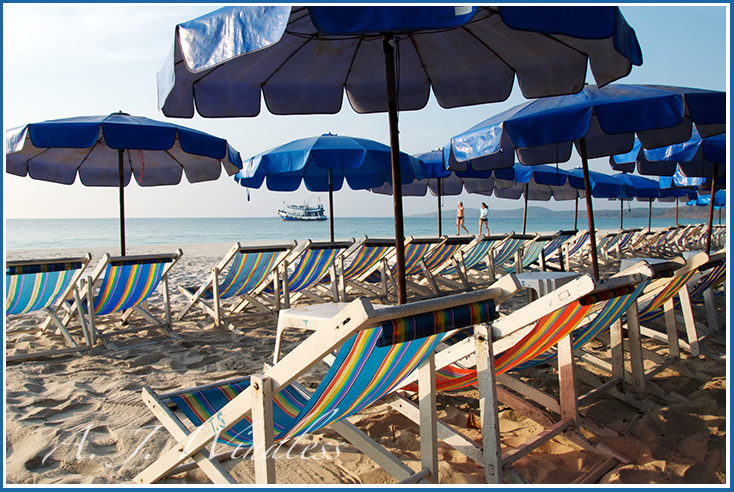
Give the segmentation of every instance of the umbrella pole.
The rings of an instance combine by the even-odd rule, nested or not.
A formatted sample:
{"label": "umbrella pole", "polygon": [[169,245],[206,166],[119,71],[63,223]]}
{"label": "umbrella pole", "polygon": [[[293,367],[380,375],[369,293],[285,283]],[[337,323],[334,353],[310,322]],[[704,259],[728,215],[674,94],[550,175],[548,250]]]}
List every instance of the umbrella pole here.
{"label": "umbrella pole", "polygon": [[620,230],[623,230],[623,201],[620,197]]}
{"label": "umbrella pole", "polygon": [[679,201],[676,197],[676,202],[675,200],[676,206],[676,228],[679,224]]}
{"label": "umbrella pole", "polygon": [[574,230],[576,230],[578,229],[577,225],[578,213],[578,192],[576,198],[575,202],[575,206],[574,225]]}
{"label": "umbrella pole", "polygon": [[438,237],[442,237],[442,225],[441,202],[441,189],[442,183],[441,178],[437,178],[438,188],[438,194],[437,192],[438,198]]}
{"label": "umbrella pole", "polygon": [[334,226],[333,203],[333,192],[332,173],[332,169],[329,169],[328,172],[329,202],[329,206],[330,228],[330,241],[334,243]]}
{"label": "umbrella pole", "polygon": [[526,182],[525,189],[524,206],[523,223],[523,227],[522,234],[524,235],[526,232],[527,206],[528,208],[528,185]]}
{"label": "umbrella pole", "polygon": [[712,179],[710,201],[708,219],[708,229],[706,239],[706,253],[709,254],[710,252],[710,247],[712,231],[713,214],[714,206],[715,199],[714,199],[716,187],[716,182],[718,171],[718,163],[714,163],[714,170]]}
{"label": "umbrella pole", "polygon": [[580,145],[583,173],[587,211],[591,251],[592,267],[592,272],[595,279],[599,279],[599,272],[594,221],[591,188],[589,176],[588,162],[587,157],[585,143],[585,138],[580,138]]}
{"label": "umbrella pole", "polygon": [[125,230],[124,207],[124,149],[118,149],[119,177],[119,192],[120,214],[120,226],[121,248],[121,256],[125,256]]}
{"label": "umbrella pole", "polygon": [[648,232],[652,231],[651,230],[651,218],[652,202],[652,198],[649,203],[649,213],[648,228]]}
{"label": "umbrella pole", "polygon": [[388,110],[390,133],[394,211],[396,251],[397,291],[398,304],[405,304],[407,300],[407,294],[405,274],[405,261],[402,192],[399,146],[397,97],[394,58],[394,47],[391,43],[393,39],[392,33],[385,33],[383,37],[383,49],[385,57],[385,63],[388,101]]}

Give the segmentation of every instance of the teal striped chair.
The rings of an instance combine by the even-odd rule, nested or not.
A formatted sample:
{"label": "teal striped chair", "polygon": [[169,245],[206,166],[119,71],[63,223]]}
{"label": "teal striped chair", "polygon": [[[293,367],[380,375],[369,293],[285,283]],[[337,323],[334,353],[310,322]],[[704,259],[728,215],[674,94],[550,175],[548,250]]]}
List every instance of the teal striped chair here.
{"label": "teal striped chair", "polygon": [[[286,258],[296,259],[308,246],[308,242],[294,243],[252,246],[236,243],[213,269],[202,285],[198,287],[186,286],[178,286],[179,291],[188,298],[188,302],[177,316],[178,321],[182,320],[193,307],[197,306],[214,319],[215,326],[225,326],[236,333],[242,332],[233,325],[232,321],[254,313],[271,312],[269,308],[257,298],[270,282],[279,283],[278,269]],[[223,279],[219,278],[228,266],[227,272]],[[223,305],[223,301],[229,301],[229,305]],[[249,308],[253,308],[253,311],[245,312]]]}
{"label": "teal striped chair", "polygon": [[520,273],[521,269],[518,268],[519,250],[532,248],[532,244],[537,240],[538,235],[523,235],[513,234],[508,241],[502,243],[499,247],[492,250],[491,255],[491,267],[489,270],[489,276],[490,282],[494,282],[499,277],[511,273]]}
{"label": "teal striped chair", "polygon": [[80,319],[84,344],[80,345],[81,340],[75,340],[58,314],[66,299],[80,299],[77,283],[92,258],[88,253],[85,257],[58,259],[15,261],[6,261],[6,316],[20,316],[40,311],[47,314],[47,318],[40,328],[41,332],[46,333],[51,322],[60,332],[69,348],[25,354],[21,354],[7,357],[7,361],[17,361],[70,353],[74,353],[80,356],[91,348],[91,339],[83,318]]}
{"label": "teal striped chair", "polygon": [[[268,285],[259,297],[266,299],[277,310],[290,308],[291,304],[302,297],[307,297],[318,302],[325,302],[324,295],[328,295],[335,301],[339,299],[335,260],[342,251],[350,247],[354,241],[320,242],[313,242],[309,240],[303,252],[296,258],[289,257],[284,260],[280,267],[280,280],[277,290],[272,286]],[[320,284],[328,275],[330,289],[317,290]],[[288,268],[293,263],[293,271],[289,273]]]}
{"label": "teal striped chair", "polygon": [[[143,389],[143,401],[179,443],[163,454],[133,480],[138,483],[153,483],[173,473],[191,457],[214,483],[234,483],[234,479],[204,447],[219,442],[254,455],[256,483],[275,483],[274,458],[263,451],[312,431],[330,426],[398,479],[413,482],[425,479],[438,484],[437,426],[435,397],[434,352],[444,336],[460,328],[490,321],[496,317],[493,299],[503,293],[498,288],[379,309],[375,309],[366,298],[359,298],[348,305],[265,373],[158,396],[149,388]],[[420,411],[423,421],[421,428],[422,469],[417,474],[345,419],[371,405],[400,386],[414,371],[418,372],[420,392],[423,396]],[[293,382],[315,364],[331,354],[335,349],[339,350],[329,370],[313,393]],[[195,428],[190,435],[179,418],[168,406],[179,409]],[[236,458],[230,449],[226,454]]]}
{"label": "teal striped chair", "polygon": [[[394,252],[395,243],[394,239],[377,239],[364,236],[337,258],[337,273],[339,281],[340,300],[346,301],[348,288],[364,295],[373,296],[380,295],[379,291],[369,290],[357,280],[373,273],[387,268],[383,264]],[[385,276],[381,275],[381,282]],[[349,263],[345,266],[347,259]],[[386,284],[384,290],[386,295]]]}
{"label": "teal striped chair", "polygon": [[[184,253],[180,249],[175,253],[114,257],[106,253],[91,275],[82,280],[81,290],[82,298],[80,303],[74,303],[69,310],[72,313],[79,310],[86,319],[93,347],[99,341],[109,349],[117,350],[121,348],[109,339],[112,337],[156,328],[169,338],[180,338],[173,332],[168,283],[168,273]],[[156,290],[161,283],[162,289],[164,319],[160,320],[151,313],[147,301]],[[134,312],[141,316],[143,322],[132,327],[109,326],[119,323],[123,326],[128,324]],[[142,345],[147,343],[134,344]]]}

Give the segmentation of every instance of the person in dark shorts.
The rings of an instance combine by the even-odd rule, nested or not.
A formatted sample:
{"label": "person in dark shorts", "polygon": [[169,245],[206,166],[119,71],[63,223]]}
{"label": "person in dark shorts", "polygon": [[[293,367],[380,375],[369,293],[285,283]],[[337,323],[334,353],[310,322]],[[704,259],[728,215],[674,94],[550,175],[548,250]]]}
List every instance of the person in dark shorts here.
{"label": "person in dark shorts", "polygon": [[479,225],[480,223],[480,229],[479,233],[481,234],[484,227],[486,227],[486,233],[487,237],[490,234],[488,224],[488,208],[486,204],[482,201],[480,212]]}
{"label": "person in dark shorts", "polygon": [[463,203],[459,200],[457,207],[457,216],[456,220],[457,230],[457,235],[460,235],[460,228],[463,228],[468,235],[470,233],[464,225],[464,210]]}

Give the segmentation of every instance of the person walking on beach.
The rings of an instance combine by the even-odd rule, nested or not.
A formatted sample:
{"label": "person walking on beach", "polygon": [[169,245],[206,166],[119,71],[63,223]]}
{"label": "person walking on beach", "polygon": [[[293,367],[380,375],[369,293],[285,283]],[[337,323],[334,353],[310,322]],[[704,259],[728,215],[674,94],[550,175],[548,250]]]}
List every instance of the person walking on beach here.
{"label": "person walking on beach", "polygon": [[488,220],[488,209],[486,204],[482,201],[480,212],[480,216],[479,220],[480,228],[479,234],[482,234],[483,227],[486,227],[486,235],[489,236],[490,232],[489,233]]}
{"label": "person walking on beach", "polygon": [[457,235],[460,235],[460,228],[463,228],[468,235],[470,233],[464,225],[464,209],[463,204],[460,200],[457,206],[457,215],[456,219],[457,231]]}

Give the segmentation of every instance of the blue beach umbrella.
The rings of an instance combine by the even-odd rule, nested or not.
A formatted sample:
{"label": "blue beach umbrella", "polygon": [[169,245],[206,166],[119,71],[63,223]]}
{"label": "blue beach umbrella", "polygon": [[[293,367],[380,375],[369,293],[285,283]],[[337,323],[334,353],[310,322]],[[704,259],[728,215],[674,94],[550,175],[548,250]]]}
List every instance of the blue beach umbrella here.
{"label": "blue beach umbrella", "polygon": [[[370,6],[226,7],[177,26],[174,46],[158,77],[158,105],[167,116],[192,117],[196,111],[203,117],[241,117],[258,115],[262,98],[272,114],[334,114],[340,111],[345,94],[357,113],[388,112],[393,163],[393,183],[401,182],[399,161],[398,111],[422,109],[426,105],[432,90],[440,106],[449,108],[501,101],[509,98],[515,78],[526,98],[579,92],[584,85],[588,62],[597,83],[603,85],[628,75],[632,66],[643,63],[638,40],[617,7],[567,7]],[[397,187],[394,198],[399,303],[407,302],[404,272],[402,189]]]}
{"label": "blue beach umbrella", "polygon": [[[639,201],[648,202],[649,206],[649,211],[648,230],[651,231],[651,218],[652,202],[656,199],[660,199],[662,195],[659,182],[649,178],[626,173],[620,173],[612,176],[616,179],[625,183],[631,187],[634,193],[635,198]],[[623,229],[623,205],[624,199],[620,199],[620,229]]]}
{"label": "blue beach umbrella", "polygon": [[[711,182],[696,183],[700,188],[717,190],[723,186],[726,169],[726,137],[725,133],[705,137],[701,136],[703,132],[694,130],[690,138],[683,142],[652,149],[645,149],[637,140],[631,151],[625,154],[610,156],[610,163],[614,169],[634,170],[635,166],[640,174],[671,176],[678,186],[686,186],[685,180],[688,179],[688,185],[692,184],[691,178],[710,178]],[[712,229],[714,207],[712,203],[709,210],[706,252],[710,252],[710,240]]]}
{"label": "blue beach umbrella", "polygon": [[14,175],[63,184],[72,185],[78,176],[84,186],[119,187],[121,255],[125,255],[124,190],[134,174],[136,183],[143,187],[179,184],[183,173],[189,182],[194,183],[219,179],[223,166],[228,175],[234,175],[242,166],[239,153],[229,145],[225,139],[183,126],[119,112],[104,116],[90,116],[44,121],[6,130],[6,171]]}
{"label": "blue beach umbrella", "polygon": [[[449,168],[461,170],[470,165],[476,170],[509,167],[516,157],[524,165],[559,163],[569,160],[574,146],[581,157],[584,176],[588,175],[588,159],[630,152],[636,135],[644,148],[654,148],[689,140],[694,123],[700,135],[709,136],[724,132],[726,119],[726,96],[724,92],[664,86],[611,84],[605,87],[587,86],[578,94],[538,99],[512,108],[488,119],[451,139],[450,145],[445,147]],[[592,266],[594,275],[598,277],[598,262],[596,253],[591,193],[586,193],[592,251]]]}
{"label": "blue beach umbrella", "polygon": [[[298,139],[254,156],[245,162],[242,170],[234,176],[243,187],[260,188],[264,183],[270,191],[296,191],[303,183],[310,192],[329,192],[329,206],[331,242],[334,238],[332,191],[341,189],[345,181],[352,190],[363,190],[392,183],[392,164],[390,147],[381,143],[366,139],[330,134],[325,134],[320,136]],[[404,153],[400,153],[401,181],[405,184],[411,183],[418,177],[424,177],[423,162]]]}
{"label": "blue beach umbrella", "polygon": [[[701,195],[694,199],[687,202],[686,205],[691,206],[710,206],[711,200],[711,195],[709,194],[707,195]],[[726,204],[726,190],[718,190],[714,195],[714,207],[718,209],[725,208]]]}

